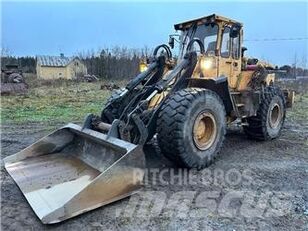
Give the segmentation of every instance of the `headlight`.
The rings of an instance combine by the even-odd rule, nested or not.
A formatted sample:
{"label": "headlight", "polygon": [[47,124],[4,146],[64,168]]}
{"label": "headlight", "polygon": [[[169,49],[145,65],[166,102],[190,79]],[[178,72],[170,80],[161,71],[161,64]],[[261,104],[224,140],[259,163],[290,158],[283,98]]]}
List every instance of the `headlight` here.
{"label": "headlight", "polygon": [[139,66],[139,71],[142,72],[146,71],[147,69],[148,68],[146,63],[140,63]]}
{"label": "headlight", "polygon": [[200,61],[200,65],[202,70],[207,70],[215,67],[215,60],[214,60],[211,58],[202,58]]}

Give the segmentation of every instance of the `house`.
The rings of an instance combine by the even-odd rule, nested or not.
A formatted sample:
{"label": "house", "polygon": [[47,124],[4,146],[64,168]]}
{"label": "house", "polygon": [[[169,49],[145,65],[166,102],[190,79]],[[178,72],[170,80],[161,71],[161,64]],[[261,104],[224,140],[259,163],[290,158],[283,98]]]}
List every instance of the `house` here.
{"label": "house", "polygon": [[36,58],[37,62],[36,66],[36,70],[38,78],[47,79],[60,79],[58,78],[67,79],[73,79],[80,76],[85,76],[83,75],[87,74],[87,69],[84,63],[77,57],[65,57],[64,54],[60,54],[60,56],[37,56]]}

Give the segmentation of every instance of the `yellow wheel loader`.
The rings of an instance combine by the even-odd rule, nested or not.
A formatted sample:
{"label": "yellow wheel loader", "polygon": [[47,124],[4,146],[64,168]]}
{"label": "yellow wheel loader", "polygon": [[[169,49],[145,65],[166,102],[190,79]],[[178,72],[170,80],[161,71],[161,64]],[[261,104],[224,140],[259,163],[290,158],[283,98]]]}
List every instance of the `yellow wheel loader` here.
{"label": "yellow wheel loader", "polygon": [[171,49],[174,45],[174,37],[170,37],[169,46],[164,44],[155,49],[152,57],[142,64],[142,72],[128,83],[124,89],[117,90],[110,98],[103,109],[101,115],[87,115],[83,127],[73,124],[69,124],[45,137],[23,150],[4,159],[5,167],[16,182],[37,215],[45,223],[56,223],[128,196],[135,192],[141,187],[145,168],[145,159],[142,147],[156,134],[160,149],[167,158],[184,167],[201,169],[209,165],[220,151],[226,131],[226,126],[235,120],[240,121],[246,134],[250,137],[261,140],[269,140],[279,136],[285,119],[286,108],[292,105],[294,94],[275,86],[274,78],[275,71],[272,66],[261,62],[257,59],[248,59],[244,57],[243,36],[242,24],[233,20],[215,15],[212,15],[174,25],[180,33],[179,42],[179,54],[176,59],[172,57]]}

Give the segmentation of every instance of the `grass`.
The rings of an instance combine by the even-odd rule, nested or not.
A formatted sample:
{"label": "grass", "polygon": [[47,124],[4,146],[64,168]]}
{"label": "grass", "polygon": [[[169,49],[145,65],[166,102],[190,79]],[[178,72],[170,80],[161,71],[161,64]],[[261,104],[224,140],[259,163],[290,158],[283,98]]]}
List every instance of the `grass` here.
{"label": "grass", "polygon": [[1,123],[27,123],[31,122],[62,123],[73,121],[75,122],[82,121],[87,113],[91,113],[100,114],[101,109],[106,100],[110,96],[110,91],[100,90],[101,82],[92,83],[64,82],[62,83],[50,84],[38,86],[31,88],[28,94],[24,96],[1,96]]}
{"label": "grass", "polygon": [[288,109],[286,117],[288,121],[295,122],[297,122],[304,126],[307,126],[308,110],[308,78],[305,79],[288,81],[282,81],[284,80],[277,81],[278,85],[283,89],[295,90],[295,102],[292,108]]}
{"label": "grass", "polygon": [[295,102],[293,106],[287,113],[287,118],[291,121],[295,121],[302,122],[305,124],[307,123],[308,113],[308,93],[304,93],[306,94],[299,94],[295,96]]}
{"label": "grass", "polygon": [[[30,77],[27,77],[30,88],[29,93],[24,96],[1,96],[1,124],[16,123],[21,123],[42,122],[47,125],[51,124],[73,122],[82,122],[85,116],[89,113],[100,114],[102,107],[111,93],[110,91],[100,89],[102,84],[106,84],[111,83],[106,81],[91,83],[68,81],[39,81],[34,76]],[[287,112],[287,118],[292,121],[300,121],[306,124],[308,113],[308,94],[303,92],[296,95],[294,107]],[[124,82],[117,82],[117,85],[122,86],[126,83]]]}

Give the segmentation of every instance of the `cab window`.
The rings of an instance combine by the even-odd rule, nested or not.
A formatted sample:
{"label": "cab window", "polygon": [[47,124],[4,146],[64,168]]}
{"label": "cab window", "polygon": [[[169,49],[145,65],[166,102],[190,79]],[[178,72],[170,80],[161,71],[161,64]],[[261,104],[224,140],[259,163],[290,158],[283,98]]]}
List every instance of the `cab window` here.
{"label": "cab window", "polygon": [[230,55],[230,27],[228,27],[226,26],[223,31],[221,46],[221,57],[228,58]]}
{"label": "cab window", "polygon": [[[192,32],[193,28],[191,28],[183,34],[183,42],[184,46],[183,50],[186,50],[188,44],[190,40],[190,36],[192,38],[198,38],[203,42],[205,50],[206,53],[215,55],[217,39],[218,31],[219,28],[217,24],[211,24],[207,25],[200,25],[196,28],[195,32]],[[193,48],[196,52],[200,52],[198,44],[194,44]]]}
{"label": "cab window", "polygon": [[209,25],[205,26],[205,31],[204,36],[205,34],[203,41],[206,53],[209,54],[215,55],[217,39],[218,29],[218,25],[216,24],[211,24],[213,25]]}
{"label": "cab window", "polygon": [[240,57],[240,35],[238,35],[238,36],[232,39],[232,57],[235,59],[239,59]]}

